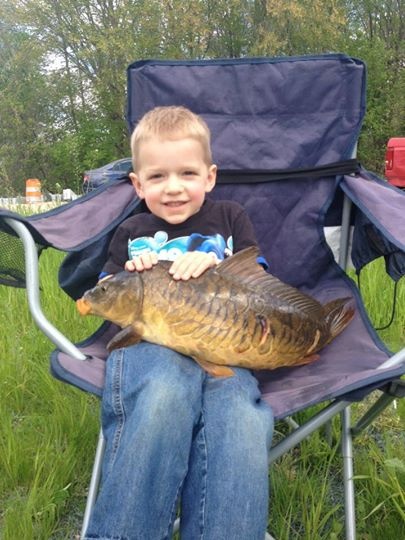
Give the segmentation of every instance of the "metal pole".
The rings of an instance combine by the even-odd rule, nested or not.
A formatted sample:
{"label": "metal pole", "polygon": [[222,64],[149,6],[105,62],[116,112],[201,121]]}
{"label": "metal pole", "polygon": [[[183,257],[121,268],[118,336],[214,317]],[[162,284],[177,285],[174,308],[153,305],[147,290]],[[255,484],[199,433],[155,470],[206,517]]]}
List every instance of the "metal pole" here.
{"label": "metal pole", "polygon": [[350,429],[351,413],[350,407],[348,407],[341,413],[342,433],[342,448],[343,464],[345,511],[345,520],[346,540],[356,540],[355,509],[353,470],[353,460],[352,437]]}
{"label": "metal pole", "polygon": [[100,430],[98,442],[95,456],[95,460],[93,466],[91,479],[87,498],[85,511],[82,525],[81,534],[80,538],[83,539],[85,535],[90,519],[91,513],[93,509],[97,496],[101,475],[102,464],[102,460],[104,455],[105,447],[105,440],[103,435],[102,430]]}
{"label": "metal pole", "polygon": [[340,412],[348,406],[351,403],[347,401],[336,401],[321,411],[312,418],[307,423],[302,425],[275,446],[271,448],[269,455],[269,463],[272,463],[286,452],[297,445],[305,439],[305,438],[327,422],[331,420],[336,414]]}
{"label": "metal pole", "polygon": [[85,360],[86,356],[72,343],[54,326],[50,323],[43,313],[40,305],[38,257],[37,249],[35,243],[29,230],[20,222],[11,218],[4,218],[5,222],[15,231],[23,242],[25,254],[26,284],[27,298],[30,311],[34,320],[38,326],[49,339],[62,351],[78,360]]}

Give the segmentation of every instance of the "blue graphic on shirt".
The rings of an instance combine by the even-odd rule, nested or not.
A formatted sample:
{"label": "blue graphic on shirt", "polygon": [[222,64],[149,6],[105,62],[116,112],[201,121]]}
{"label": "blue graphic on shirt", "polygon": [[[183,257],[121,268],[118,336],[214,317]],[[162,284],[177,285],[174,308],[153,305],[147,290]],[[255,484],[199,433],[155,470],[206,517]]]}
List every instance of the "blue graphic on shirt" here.
{"label": "blue graphic on shirt", "polygon": [[164,231],[157,231],[154,236],[146,236],[128,240],[128,251],[129,259],[142,254],[150,252],[157,252],[159,260],[165,260],[174,261],[179,255],[189,251],[199,251],[207,253],[214,253],[219,261],[233,254],[233,241],[231,236],[225,241],[222,235],[218,234],[205,236],[197,233],[168,240],[168,234]]}

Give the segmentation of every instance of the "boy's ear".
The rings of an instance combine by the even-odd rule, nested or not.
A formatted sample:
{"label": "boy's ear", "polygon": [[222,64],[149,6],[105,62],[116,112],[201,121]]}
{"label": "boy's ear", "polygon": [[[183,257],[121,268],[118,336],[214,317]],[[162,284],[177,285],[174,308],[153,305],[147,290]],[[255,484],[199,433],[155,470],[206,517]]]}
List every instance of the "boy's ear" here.
{"label": "boy's ear", "polygon": [[209,167],[208,172],[205,191],[208,192],[212,191],[212,190],[215,186],[216,182],[217,170],[217,166],[213,164]]}
{"label": "boy's ear", "polygon": [[144,198],[143,189],[142,190],[142,185],[138,177],[134,172],[130,172],[129,175],[129,177],[139,198],[142,199]]}

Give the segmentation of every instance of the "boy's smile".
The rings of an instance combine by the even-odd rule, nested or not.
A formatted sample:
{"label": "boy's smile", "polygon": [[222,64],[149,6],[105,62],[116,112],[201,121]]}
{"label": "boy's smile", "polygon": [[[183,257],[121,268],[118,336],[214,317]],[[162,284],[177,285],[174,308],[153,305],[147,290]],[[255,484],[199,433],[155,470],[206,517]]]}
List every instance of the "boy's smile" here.
{"label": "boy's smile", "polygon": [[155,215],[172,224],[182,223],[199,211],[204,202],[206,193],[211,191],[215,185],[216,175],[216,166],[207,164],[204,158],[202,144],[193,138],[185,138],[173,140],[164,140],[157,138],[152,138],[142,143],[138,154],[140,157],[139,162],[136,166],[136,172],[129,175],[139,197],[144,199],[150,211]]}

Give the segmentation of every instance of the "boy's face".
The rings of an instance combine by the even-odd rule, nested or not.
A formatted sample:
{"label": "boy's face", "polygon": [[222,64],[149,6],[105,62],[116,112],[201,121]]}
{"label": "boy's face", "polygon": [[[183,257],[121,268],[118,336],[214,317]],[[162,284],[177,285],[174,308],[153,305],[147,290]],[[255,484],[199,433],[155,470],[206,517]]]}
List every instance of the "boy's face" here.
{"label": "boy's face", "polygon": [[138,151],[139,158],[137,166],[137,173],[131,173],[130,177],[137,193],[140,198],[144,199],[150,211],[157,216],[172,224],[180,224],[199,211],[205,199],[205,194],[211,191],[215,185],[216,175],[216,165],[208,166],[205,161],[201,144],[196,140],[189,138],[174,140],[161,140],[157,138],[153,138],[142,143]]}

